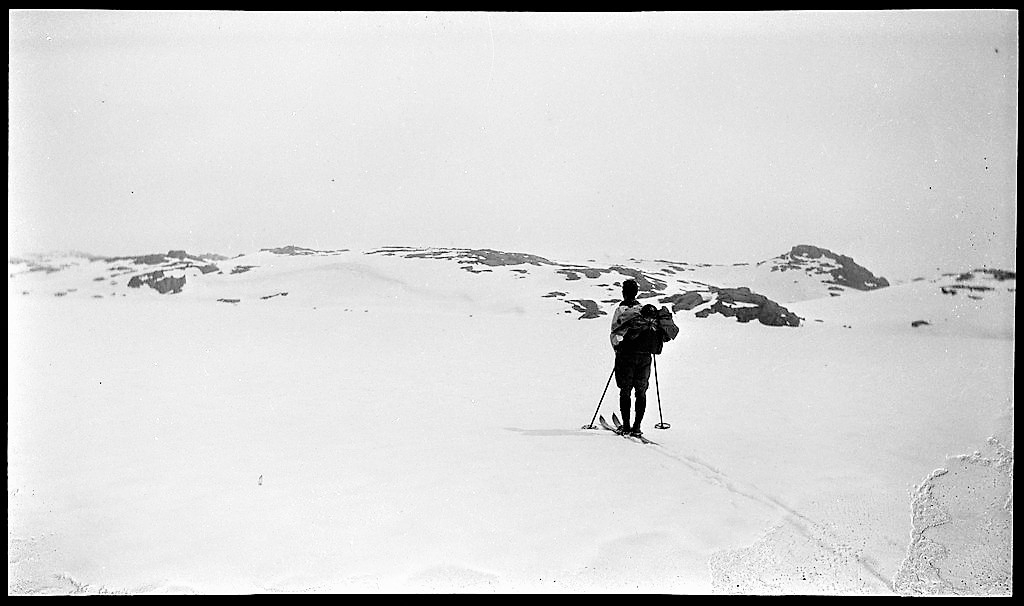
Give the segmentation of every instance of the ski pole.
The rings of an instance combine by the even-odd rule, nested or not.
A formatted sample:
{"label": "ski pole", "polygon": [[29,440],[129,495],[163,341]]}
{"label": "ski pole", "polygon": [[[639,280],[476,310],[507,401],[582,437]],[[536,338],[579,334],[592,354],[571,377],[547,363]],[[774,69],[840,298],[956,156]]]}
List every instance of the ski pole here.
{"label": "ski pole", "polygon": [[652,354],[655,380],[659,411],[659,418],[661,422],[655,425],[655,428],[662,429],[669,429],[671,426],[663,421],[660,394],[660,388],[658,383],[656,359],[656,354]]}
{"label": "ski pole", "polygon": [[597,416],[599,410],[611,381],[612,377],[614,374],[614,366],[605,385],[604,390],[598,404],[590,424],[582,427],[582,429],[596,429],[594,422]]}

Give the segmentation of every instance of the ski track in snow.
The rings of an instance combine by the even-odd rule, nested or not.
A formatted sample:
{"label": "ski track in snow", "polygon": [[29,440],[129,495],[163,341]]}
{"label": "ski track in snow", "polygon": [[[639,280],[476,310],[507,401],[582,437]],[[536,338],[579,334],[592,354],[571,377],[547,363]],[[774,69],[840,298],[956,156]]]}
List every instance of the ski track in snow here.
{"label": "ski track in snow", "polygon": [[[822,553],[829,559],[841,562],[850,561],[849,548],[829,540],[819,530],[823,525],[754,484],[735,480],[696,456],[672,452],[663,445],[650,445],[651,449],[659,455],[677,462],[688,468],[706,482],[761,505],[769,509],[783,514],[784,525],[816,545],[819,557]],[[855,556],[853,561],[880,585],[863,582],[863,575],[855,575],[862,580],[855,585],[860,592],[889,593],[890,580],[863,558]],[[731,566],[730,558],[716,554],[708,563],[714,578],[716,591],[723,593],[737,593],[732,591],[728,581],[723,582],[723,578],[731,578],[727,571]],[[736,588],[745,590],[738,593],[744,593],[754,588],[756,592],[764,592],[764,587],[752,588],[748,582],[746,587],[742,584],[736,584]],[[828,589],[832,590],[843,586],[839,584]],[[780,526],[773,531],[779,533]]]}
{"label": "ski track in snow", "polygon": [[[906,557],[892,580],[886,578],[856,549],[832,536],[826,525],[812,519],[751,484],[743,491],[721,474],[702,474],[705,478],[737,494],[788,513],[786,518],[750,547],[719,552],[709,560],[715,592],[731,594],[808,594],[945,595],[995,596],[1012,595],[1012,453],[991,437],[988,442],[995,454],[990,458],[977,453],[950,458],[947,467],[934,471],[917,487],[911,505],[913,530]],[[698,465],[688,463],[689,458],[660,452],[699,472]],[[851,570],[856,565],[880,583],[881,587]],[[793,540],[793,531],[801,535],[806,541]],[[811,560],[812,566],[798,565]]]}

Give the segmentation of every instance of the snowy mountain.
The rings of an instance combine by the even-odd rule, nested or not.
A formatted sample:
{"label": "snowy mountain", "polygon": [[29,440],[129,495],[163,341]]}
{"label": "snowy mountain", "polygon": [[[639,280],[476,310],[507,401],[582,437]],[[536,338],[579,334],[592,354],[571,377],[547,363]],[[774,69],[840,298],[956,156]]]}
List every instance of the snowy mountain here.
{"label": "snowy mountain", "polygon": [[[1009,595],[1012,590],[1012,502],[1015,273],[983,268],[890,285],[827,250],[801,247],[760,263],[724,266],[663,260],[567,261],[485,249],[386,247],[365,251],[286,247],[231,257],[180,251],[114,259],[71,253],[9,260],[8,451],[9,594],[364,592],[791,594],[848,595]],[[618,410],[607,322],[626,276],[639,280],[642,298],[672,308],[681,334],[657,357],[643,428],[656,447],[580,427]],[[800,319],[798,328],[765,326],[791,315]]]}
{"label": "snowy mountain", "polygon": [[[810,246],[797,246],[781,256],[755,264],[717,265],[661,260],[633,259],[617,264],[553,261],[536,255],[481,249],[387,247],[361,252],[349,250],[315,250],[292,245],[229,258],[212,254],[191,255],[184,251],[111,258],[75,253],[8,260],[12,287],[24,294],[101,298],[132,296],[148,291],[244,305],[281,296],[317,305],[357,304],[363,288],[383,288],[396,298],[423,296],[443,299],[486,300],[488,305],[512,311],[540,310],[586,319],[603,316],[620,295],[621,280],[634,277],[640,286],[640,296],[676,311],[691,311],[700,318],[717,313],[745,322],[755,319],[766,325],[798,326],[801,319],[780,304],[886,287],[889,283],[856,264],[851,258]],[[488,298],[488,291],[504,290],[500,284],[515,279],[514,297]]]}
{"label": "snowy mountain", "polygon": [[[484,249],[385,247],[365,251],[312,249],[291,245],[228,258],[218,254],[192,254],[182,251],[113,258],[77,253],[9,259],[9,287],[19,295],[103,298],[171,295],[223,303],[249,305],[268,301],[315,306],[379,306],[381,291],[390,306],[413,305],[422,298],[444,302],[453,309],[480,307],[512,313],[558,314],[582,320],[605,316],[619,299],[622,279],[635,278],[640,286],[639,298],[702,318],[717,314],[745,323],[755,320],[768,326],[792,326],[850,315],[843,310],[862,309],[869,315],[837,320],[845,324],[870,322],[871,304],[863,303],[863,294],[889,288],[887,296],[872,296],[871,301],[905,310],[905,324],[930,325],[949,321],[953,314],[998,315],[988,323],[1006,328],[1007,301],[1011,315],[1016,274],[998,269],[969,270],[893,286],[847,256],[802,244],[774,258],[752,264],[721,265],[663,260],[631,259],[611,264],[556,261],[531,254]],[[952,298],[937,304],[948,311],[934,310],[935,302],[925,302],[939,292]],[[845,298],[846,303],[821,301]]]}

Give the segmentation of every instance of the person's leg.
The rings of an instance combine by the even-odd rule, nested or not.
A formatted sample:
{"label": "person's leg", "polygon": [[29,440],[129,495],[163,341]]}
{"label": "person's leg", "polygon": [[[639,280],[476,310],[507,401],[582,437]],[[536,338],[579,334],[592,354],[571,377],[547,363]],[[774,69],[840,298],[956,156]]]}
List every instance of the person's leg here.
{"label": "person's leg", "polygon": [[641,423],[644,416],[646,405],[646,392],[639,388],[635,388],[635,419],[633,424],[630,429],[639,431],[641,427]]}
{"label": "person's leg", "polygon": [[641,432],[641,424],[646,408],[646,391],[648,387],[652,360],[651,355],[640,355],[634,370],[635,408],[635,420],[631,427],[632,431]]}
{"label": "person's leg", "polygon": [[634,382],[634,362],[633,358],[630,354],[622,352],[617,352],[615,360],[615,374],[617,387],[619,388],[619,401],[620,413],[624,429],[630,427],[630,418],[631,398],[630,393],[632,390]]}
{"label": "person's leg", "polygon": [[623,426],[623,430],[628,430],[631,428],[630,421],[631,396],[630,394],[632,387],[628,386],[620,389],[619,398],[620,413]]}

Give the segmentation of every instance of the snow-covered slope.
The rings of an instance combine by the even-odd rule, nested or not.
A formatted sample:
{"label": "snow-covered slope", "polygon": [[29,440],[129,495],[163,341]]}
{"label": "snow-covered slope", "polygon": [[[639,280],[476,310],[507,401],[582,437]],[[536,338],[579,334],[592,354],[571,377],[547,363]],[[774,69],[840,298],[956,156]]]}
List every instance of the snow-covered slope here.
{"label": "snow-covered slope", "polygon": [[[12,263],[9,271],[8,436],[9,593],[242,593],[283,591],[612,592],[874,595],[944,593],[1009,595],[1012,569],[1013,340],[1005,321],[1015,282],[1003,273],[977,272],[792,303],[805,321],[796,330],[696,315],[724,291],[750,282],[711,282],[715,268],[636,259],[617,265],[553,262],[513,252],[394,248],[358,252],[279,249],[229,259],[187,255],[115,260],[65,256]],[[649,281],[648,295],[663,298],[705,285],[708,301],[675,316],[682,333],[659,355],[643,429],[659,446],[646,446],[581,426],[618,408],[614,385],[601,397],[612,365],[605,315],[591,322],[584,301],[607,313],[629,271]],[[187,279],[178,294],[128,282],[145,274]]]}
{"label": "snow-covered slope", "polygon": [[71,254],[14,260],[8,264],[12,293],[96,298],[123,297],[157,293],[228,303],[254,303],[274,298],[309,305],[357,305],[359,300],[407,305],[422,297],[457,306],[462,302],[512,312],[558,313],[586,319],[603,316],[607,305],[619,299],[621,282],[630,276],[640,284],[640,298],[705,316],[714,313],[774,325],[798,326],[800,319],[778,303],[840,295],[852,286],[861,289],[881,288],[888,284],[845,257],[817,247],[799,246],[774,259],[756,264],[727,266],[660,260],[631,259],[617,263],[552,261],[532,254],[476,249],[389,247],[365,251],[340,250],[320,251],[293,245],[230,258],[214,255],[191,255],[183,251],[118,258]]}
{"label": "snow-covered slope", "polygon": [[1013,339],[1014,334],[1015,274],[1001,270],[977,269],[899,284],[881,290],[864,293],[849,293],[841,298],[819,299],[791,304],[792,309],[811,323],[828,323],[860,328],[883,329],[890,332],[913,331],[928,334],[1001,338]]}

